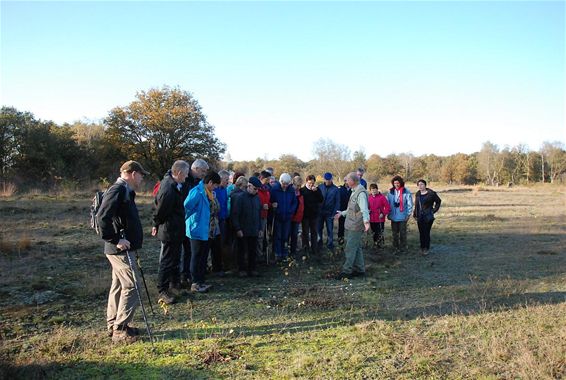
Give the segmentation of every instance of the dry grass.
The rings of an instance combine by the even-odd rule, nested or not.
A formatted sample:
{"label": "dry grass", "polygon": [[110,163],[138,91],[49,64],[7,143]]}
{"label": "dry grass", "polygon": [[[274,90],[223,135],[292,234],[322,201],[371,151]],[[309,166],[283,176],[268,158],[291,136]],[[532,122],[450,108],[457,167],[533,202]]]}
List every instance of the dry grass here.
{"label": "dry grass", "polygon": [[[433,379],[557,379],[566,378],[566,279],[563,269],[566,265],[566,253],[564,188],[544,186],[501,188],[434,186],[444,202],[433,228],[431,255],[425,258],[415,255],[419,243],[415,224],[410,225],[409,255],[394,257],[387,248],[378,254],[366,252],[367,278],[339,282],[326,277],[340,269],[342,252],[317,262],[299,261],[284,267],[259,267],[264,275],[260,279],[209,278],[215,286],[209,294],[182,296],[180,303],[169,306],[167,316],[155,305],[157,315],[148,314],[158,340],[153,353],[147,342],[125,347],[113,347],[105,336],[105,298],[110,281],[110,270],[98,238],[86,225],[90,195],[57,199],[39,194],[23,199],[0,199],[0,211],[4,232],[0,237],[0,250],[12,253],[0,256],[3,271],[0,276],[0,360],[18,370],[4,373],[0,363],[0,378],[108,378],[262,378]],[[154,301],[159,246],[148,234],[140,253],[148,285]],[[152,196],[136,198],[145,227],[150,225]],[[37,292],[52,291],[58,295],[46,304],[22,304]],[[135,325],[143,328],[143,321],[138,311]],[[391,227],[385,226],[388,246]]]}

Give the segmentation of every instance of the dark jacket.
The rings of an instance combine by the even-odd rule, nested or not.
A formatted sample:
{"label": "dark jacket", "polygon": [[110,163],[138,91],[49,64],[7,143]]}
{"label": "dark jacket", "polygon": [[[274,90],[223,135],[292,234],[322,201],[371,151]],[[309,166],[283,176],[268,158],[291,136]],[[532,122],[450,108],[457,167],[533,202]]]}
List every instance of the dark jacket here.
{"label": "dark jacket", "polygon": [[422,213],[427,213],[432,211],[433,214],[439,210],[441,204],[441,200],[437,193],[431,189],[427,188],[427,194],[423,195],[418,190],[415,194],[415,198],[413,216],[418,217],[421,213],[421,206],[422,208]]}
{"label": "dark jacket", "polygon": [[185,181],[182,185],[181,189],[181,193],[184,201],[188,195],[191,189],[198,185],[201,179],[195,178],[192,175],[191,170],[189,170],[189,173],[185,180]]}
{"label": "dark jacket", "polygon": [[156,203],[156,207],[153,216],[153,226],[158,229],[157,238],[162,241],[181,241],[185,234],[184,205],[183,206],[184,199],[180,190],[175,181],[171,175],[171,171],[168,171],[163,178],[158,192],[155,199]]}
{"label": "dark jacket", "polygon": [[[242,191],[232,198],[230,218],[234,231],[242,231],[244,237],[256,237],[261,229],[261,203],[258,196],[255,194],[253,195],[247,192]],[[235,193],[232,191],[231,195]]]}
{"label": "dark jacket", "polygon": [[125,180],[119,178],[105,193],[97,215],[98,223],[100,227],[102,239],[105,240],[104,254],[115,254],[119,253],[116,246],[121,238],[119,230],[124,229],[125,233],[125,237],[130,243],[130,250],[137,250],[142,247],[143,239],[143,232],[135,200],[136,193],[130,189]]}
{"label": "dark jacket", "polygon": [[322,184],[319,188],[322,194],[324,199],[321,208],[320,212],[321,216],[326,217],[330,217],[335,215],[338,210],[340,210],[340,191],[336,185],[326,186],[326,184]]}
{"label": "dark jacket", "polygon": [[343,185],[339,187],[340,199],[340,205],[339,210],[342,211],[346,210],[348,206],[349,199],[351,194],[351,189],[350,189],[345,185]]}
{"label": "dark jacket", "polygon": [[271,194],[271,203],[277,202],[278,206],[274,210],[274,215],[277,220],[284,221],[290,221],[292,217],[296,211],[298,203],[297,199],[293,185],[289,184],[284,192],[280,183],[275,183],[272,187],[270,194]]}
{"label": "dark jacket", "polygon": [[323,195],[319,187],[316,191],[310,190],[309,189],[305,187],[300,188],[300,192],[304,199],[304,211],[303,218],[313,218],[319,215],[320,208],[323,201]]}

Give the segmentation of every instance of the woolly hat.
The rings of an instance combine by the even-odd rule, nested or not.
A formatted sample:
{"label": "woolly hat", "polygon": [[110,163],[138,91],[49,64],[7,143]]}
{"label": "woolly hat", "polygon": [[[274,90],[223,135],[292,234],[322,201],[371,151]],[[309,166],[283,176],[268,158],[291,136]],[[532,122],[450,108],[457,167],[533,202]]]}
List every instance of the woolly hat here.
{"label": "woolly hat", "polygon": [[261,188],[262,187],[262,183],[261,182],[257,177],[250,177],[248,181],[251,184],[255,187],[257,188]]}

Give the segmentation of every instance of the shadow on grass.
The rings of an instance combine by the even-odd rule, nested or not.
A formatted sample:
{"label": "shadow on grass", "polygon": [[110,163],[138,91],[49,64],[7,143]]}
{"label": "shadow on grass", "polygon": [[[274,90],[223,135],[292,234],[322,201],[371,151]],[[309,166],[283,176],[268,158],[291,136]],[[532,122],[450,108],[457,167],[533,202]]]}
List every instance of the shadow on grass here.
{"label": "shadow on grass", "polygon": [[244,326],[229,328],[213,328],[181,329],[153,332],[158,339],[199,338],[206,338],[222,336],[259,336],[272,334],[295,333],[323,330],[377,320],[393,321],[398,320],[410,320],[428,317],[458,315],[468,316],[477,314],[510,310],[520,307],[550,304],[558,304],[566,301],[566,292],[546,292],[544,293],[528,293],[514,294],[504,297],[487,297],[471,298],[456,302],[445,302],[419,307],[392,309],[380,308],[376,310],[356,310],[346,311],[339,317],[320,318],[304,321],[284,323],[268,324],[257,326]]}
{"label": "shadow on grass", "polygon": [[186,366],[151,366],[141,362],[135,363],[123,363],[109,364],[96,362],[82,361],[74,364],[70,363],[66,364],[50,363],[43,365],[36,364],[19,366],[14,366],[10,364],[0,362],[0,379],[24,379],[28,380],[55,379],[83,379],[87,378],[108,379],[150,379],[159,378],[207,379],[218,378],[220,375],[207,369],[193,369]]}

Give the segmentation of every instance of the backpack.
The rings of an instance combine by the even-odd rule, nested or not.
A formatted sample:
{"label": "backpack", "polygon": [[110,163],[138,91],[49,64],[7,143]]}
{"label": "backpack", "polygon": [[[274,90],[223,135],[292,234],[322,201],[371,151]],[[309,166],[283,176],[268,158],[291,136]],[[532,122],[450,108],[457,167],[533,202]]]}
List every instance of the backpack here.
{"label": "backpack", "polygon": [[155,185],[154,186],[152,193],[152,194],[154,198],[157,197],[158,191],[159,193],[160,185],[160,181],[157,181]]}
{"label": "backpack", "polygon": [[[91,220],[90,224],[92,229],[94,229],[97,235],[101,236],[101,232],[97,216],[99,210],[102,203],[103,197],[107,190],[105,191],[96,191],[91,203],[90,212],[90,216]],[[129,197],[127,192],[125,192],[122,197],[124,202],[129,202]],[[113,186],[117,184],[111,185]]]}
{"label": "backpack", "polygon": [[93,197],[90,209],[90,216],[91,220],[90,224],[92,229],[94,229],[97,234],[98,235],[102,234],[101,233],[97,218],[97,214],[99,210],[105,192],[101,191],[96,191],[94,197]]}

